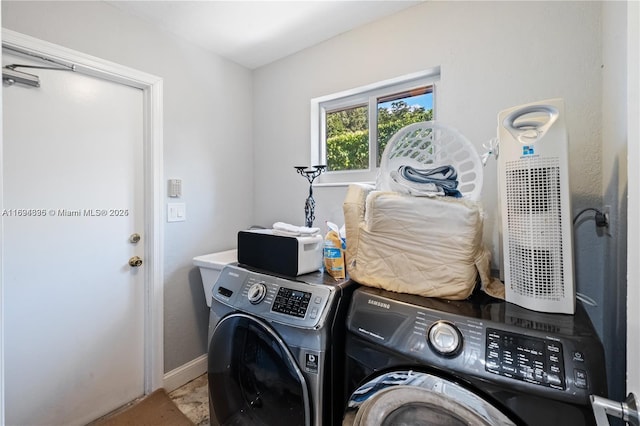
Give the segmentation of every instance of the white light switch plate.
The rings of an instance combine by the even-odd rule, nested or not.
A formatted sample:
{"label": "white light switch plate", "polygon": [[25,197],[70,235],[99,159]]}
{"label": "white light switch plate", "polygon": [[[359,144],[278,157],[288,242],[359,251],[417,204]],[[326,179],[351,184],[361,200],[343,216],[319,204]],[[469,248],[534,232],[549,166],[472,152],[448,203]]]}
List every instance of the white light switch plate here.
{"label": "white light switch plate", "polygon": [[167,208],[167,222],[180,222],[186,220],[186,207],[184,203],[168,203]]}

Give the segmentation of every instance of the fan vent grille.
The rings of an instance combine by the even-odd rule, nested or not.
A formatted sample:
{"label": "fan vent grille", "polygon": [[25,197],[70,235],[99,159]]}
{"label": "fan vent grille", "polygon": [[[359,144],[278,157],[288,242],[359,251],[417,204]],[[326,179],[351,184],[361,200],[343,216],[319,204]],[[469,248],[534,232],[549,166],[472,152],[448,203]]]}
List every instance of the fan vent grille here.
{"label": "fan vent grille", "polygon": [[514,292],[537,299],[559,300],[565,297],[562,248],[560,164],[558,158],[550,157],[545,158],[531,157],[506,163],[506,184],[507,222],[509,233],[510,285]]}

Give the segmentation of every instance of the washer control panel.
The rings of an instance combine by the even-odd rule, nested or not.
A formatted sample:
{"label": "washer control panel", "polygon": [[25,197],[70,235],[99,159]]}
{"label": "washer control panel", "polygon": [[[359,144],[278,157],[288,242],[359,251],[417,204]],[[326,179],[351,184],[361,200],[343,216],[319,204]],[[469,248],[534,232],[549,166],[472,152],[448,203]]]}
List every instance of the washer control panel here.
{"label": "washer control panel", "polygon": [[308,309],[312,294],[312,292],[295,290],[290,288],[280,287],[272,306],[272,311],[301,318],[304,318]]}
{"label": "washer control panel", "polygon": [[563,350],[561,342],[525,336],[487,327],[486,332],[485,370],[492,373],[519,380],[560,390],[564,390],[566,386],[565,381],[565,372],[563,358]]}
{"label": "washer control panel", "polygon": [[219,278],[214,285],[212,292],[214,299],[224,304],[242,311],[260,316],[265,319],[289,325],[305,328],[317,328],[323,323],[330,301],[334,293],[332,287],[281,278],[247,270],[239,267],[228,266],[223,269]]}

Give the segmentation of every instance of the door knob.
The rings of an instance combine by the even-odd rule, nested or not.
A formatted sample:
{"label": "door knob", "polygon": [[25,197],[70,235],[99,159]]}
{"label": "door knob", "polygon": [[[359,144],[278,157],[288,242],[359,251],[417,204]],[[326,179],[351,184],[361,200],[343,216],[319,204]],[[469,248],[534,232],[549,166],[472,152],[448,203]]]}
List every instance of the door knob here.
{"label": "door knob", "polygon": [[135,233],[130,236],[129,241],[134,244],[139,242],[141,238],[140,234],[136,233]]}
{"label": "door knob", "polygon": [[129,259],[129,262],[128,262],[131,267],[138,267],[142,265],[143,263],[142,259],[138,256],[134,256]]}

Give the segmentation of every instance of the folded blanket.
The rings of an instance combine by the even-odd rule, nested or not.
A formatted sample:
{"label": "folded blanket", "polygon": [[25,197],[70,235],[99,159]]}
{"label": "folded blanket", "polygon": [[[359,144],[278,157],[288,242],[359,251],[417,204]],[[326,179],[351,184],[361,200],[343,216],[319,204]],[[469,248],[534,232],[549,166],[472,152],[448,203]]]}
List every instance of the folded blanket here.
{"label": "folded blanket", "polygon": [[273,224],[273,233],[278,235],[289,236],[312,236],[318,234],[321,229],[313,227],[313,228],[302,226],[297,226],[290,224],[281,222],[277,222]]}
{"label": "folded blanket", "polygon": [[376,191],[374,187],[360,184],[354,184],[349,186],[343,205],[347,245],[345,255],[346,268],[350,278],[363,285],[403,293],[454,300],[463,300],[470,296],[480,278],[482,290],[493,297],[504,299],[504,285],[490,274],[491,253],[483,244],[483,215],[480,203],[464,198],[442,197],[416,197],[396,192]]}

